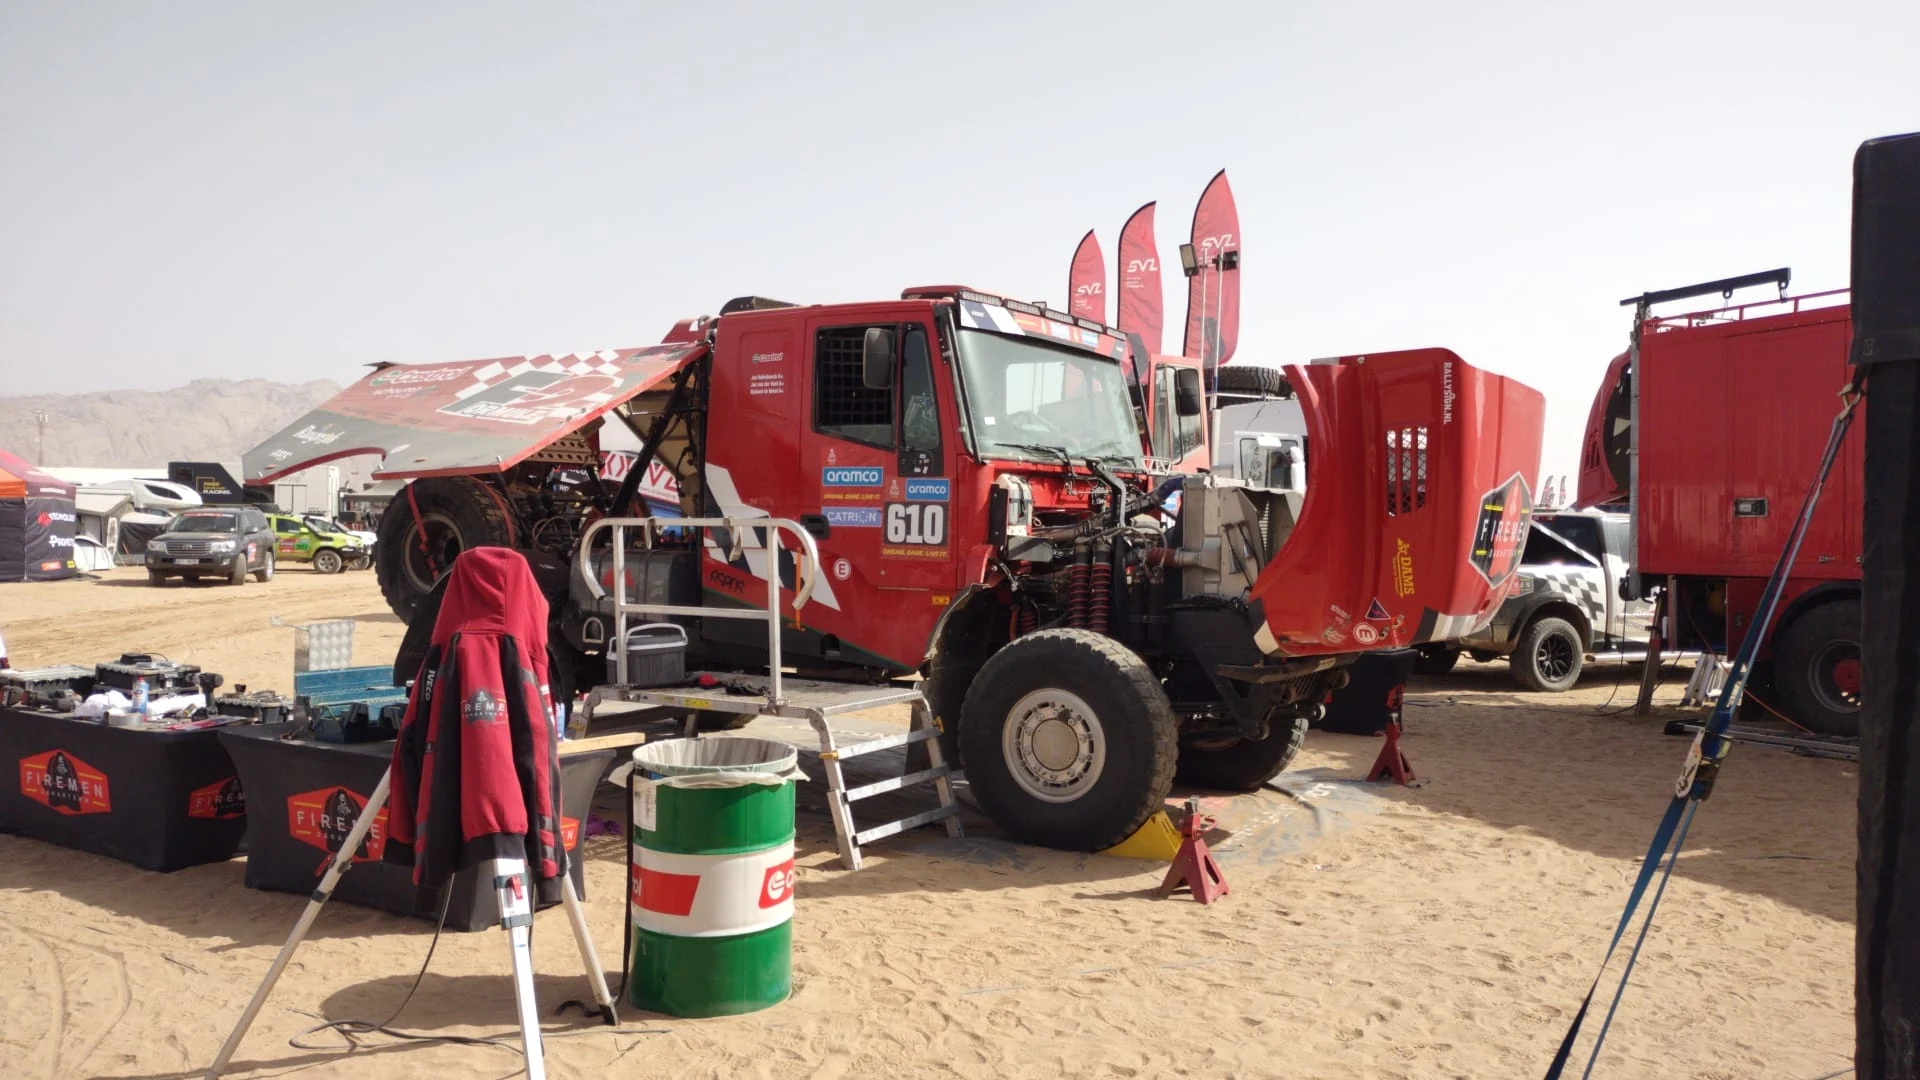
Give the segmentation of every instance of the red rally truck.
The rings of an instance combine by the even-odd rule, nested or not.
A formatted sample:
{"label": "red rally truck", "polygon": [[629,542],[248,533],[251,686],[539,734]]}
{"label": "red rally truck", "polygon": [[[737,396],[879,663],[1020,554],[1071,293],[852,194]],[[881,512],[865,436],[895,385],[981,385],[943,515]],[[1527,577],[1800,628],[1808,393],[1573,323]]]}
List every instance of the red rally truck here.
{"label": "red rally truck", "polygon": [[[1582,455],[1577,505],[1630,510],[1633,530],[1624,600],[1655,595],[1663,648],[1731,655],[1754,632],[1766,634],[1756,671],[1755,700],[1803,728],[1824,735],[1857,735],[1860,703],[1862,459],[1864,406],[1826,484],[1770,628],[1757,626],[1759,602],[1814,478],[1850,375],[1851,322],[1846,290],[1786,296],[1789,271],[1781,270],[1644,295],[1622,303],[1639,305],[1634,348],[1616,357],[1592,404]],[[1658,304],[1758,285],[1777,287],[1779,298],[1676,315],[1654,316],[1648,310]]]}
{"label": "red rally truck", "polygon": [[[805,676],[853,680],[922,675],[929,705],[984,811],[1018,840],[1087,851],[1118,843],[1161,807],[1176,773],[1194,786],[1247,791],[1282,771],[1357,653],[1456,637],[1485,621],[1506,596],[1529,519],[1545,403],[1538,392],[1436,349],[1345,357],[1287,370],[1318,453],[1305,494],[1232,479],[1151,469],[1150,408],[1198,422],[1206,405],[1189,379],[1146,388],[1153,367],[1112,327],[957,286],[931,286],[877,302],[802,306],[746,297],[676,326],[657,347],[380,368],[245,456],[254,481],[351,454],[383,455],[376,477],[411,480],[382,518],[377,551],[380,585],[401,618],[427,624],[436,584],[461,549],[499,544],[523,550],[552,597],[557,700],[609,681],[610,597],[708,610],[754,606],[771,583],[787,598],[806,576],[812,598],[782,623],[782,656]],[[728,526],[681,529],[674,543],[622,550],[623,581],[613,583],[610,528],[587,533],[593,520],[647,514],[636,467],[616,489],[598,481],[599,433],[619,422],[675,477],[683,518],[727,519]],[[742,670],[767,664],[767,632],[741,620],[673,616],[686,629],[689,667]],[[758,522],[791,522],[811,539],[774,559]],[[1169,483],[1181,492],[1176,513],[1162,510]]]}

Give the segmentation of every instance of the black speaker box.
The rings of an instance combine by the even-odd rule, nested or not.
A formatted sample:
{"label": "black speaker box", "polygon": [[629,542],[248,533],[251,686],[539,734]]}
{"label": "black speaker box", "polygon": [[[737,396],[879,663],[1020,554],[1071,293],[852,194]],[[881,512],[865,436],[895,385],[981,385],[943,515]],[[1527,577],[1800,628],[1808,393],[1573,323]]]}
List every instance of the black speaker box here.
{"label": "black speaker box", "polygon": [[1920,133],[1876,138],[1863,143],[1855,154],[1851,273],[1851,297],[1854,334],[1852,361],[1857,365],[1920,360]]}

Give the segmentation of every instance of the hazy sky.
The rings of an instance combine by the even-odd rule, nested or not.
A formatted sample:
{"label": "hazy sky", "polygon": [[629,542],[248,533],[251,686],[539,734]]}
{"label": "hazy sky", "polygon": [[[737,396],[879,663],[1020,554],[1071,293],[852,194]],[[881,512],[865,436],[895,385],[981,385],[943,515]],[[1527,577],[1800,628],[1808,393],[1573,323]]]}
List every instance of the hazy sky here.
{"label": "hazy sky", "polygon": [[[1846,285],[1851,153],[1863,138],[1920,128],[1920,3],[1641,2],[1124,4],[209,4],[6,0],[0,7],[0,394],[176,386],[196,377],[357,378],[370,360],[415,362],[653,343],[676,320],[749,292],[802,302],[883,299],[912,284],[956,281],[1065,306],[1067,259],[1083,230],[1097,226],[1112,268],[1117,228],[1139,203],[1158,198],[1161,253],[1171,263],[1202,185],[1218,167],[1230,170],[1245,239],[1241,358],[1274,362],[1438,344],[1541,389],[1550,401],[1546,471],[1571,472],[1590,399],[1630,323],[1618,299],[1643,291],[1788,264],[1804,290]],[[1169,344],[1177,347],[1184,289],[1168,275]]]}

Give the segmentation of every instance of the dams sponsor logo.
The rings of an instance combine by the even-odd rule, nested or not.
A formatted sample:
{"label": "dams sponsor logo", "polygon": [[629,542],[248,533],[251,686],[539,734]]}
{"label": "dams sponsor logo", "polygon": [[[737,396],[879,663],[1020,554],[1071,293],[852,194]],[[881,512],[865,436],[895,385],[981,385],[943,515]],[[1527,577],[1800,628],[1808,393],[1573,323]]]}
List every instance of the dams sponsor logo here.
{"label": "dams sponsor logo", "polygon": [[64,750],[57,749],[19,759],[20,790],[23,796],[67,816],[111,813],[110,787],[107,775]]}
{"label": "dams sponsor logo", "polygon": [[189,796],[187,814],[188,818],[223,820],[243,817],[246,812],[245,795],[238,777],[234,776],[194,790]]}
{"label": "dams sponsor logo", "polygon": [[[288,832],[293,839],[329,853],[339,852],[366,802],[364,797],[343,787],[330,787],[290,795],[287,800]],[[386,840],[387,809],[383,806],[350,860],[355,863],[375,861],[381,858]]]}
{"label": "dams sponsor logo", "polygon": [[1396,537],[1396,551],[1392,562],[1394,587],[1397,596],[1404,598],[1411,596],[1415,591],[1415,586],[1411,548],[1408,542]]}

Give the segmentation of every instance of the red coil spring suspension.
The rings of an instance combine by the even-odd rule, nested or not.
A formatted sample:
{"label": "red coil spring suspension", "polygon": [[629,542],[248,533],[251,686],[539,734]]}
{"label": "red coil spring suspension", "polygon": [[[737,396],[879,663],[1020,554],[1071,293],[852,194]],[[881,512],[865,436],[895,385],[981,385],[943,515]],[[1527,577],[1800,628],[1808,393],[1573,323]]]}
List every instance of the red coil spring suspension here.
{"label": "red coil spring suspension", "polygon": [[1071,568],[1069,576],[1068,625],[1077,628],[1083,628],[1087,625],[1090,575],[1091,567],[1086,563],[1076,561]]}
{"label": "red coil spring suspension", "polygon": [[1017,634],[1022,635],[1033,632],[1038,628],[1039,622],[1038,612],[1030,605],[1019,607],[1017,615]]}
{"label": "red coil spring suspension", "polygon": [[1088,624],[1090,629],[1103,634],[1108,632],[1111,601],[1112,567],[1109,561],[1101,560],[1091,566],[1091,583],[1088,607]]}

